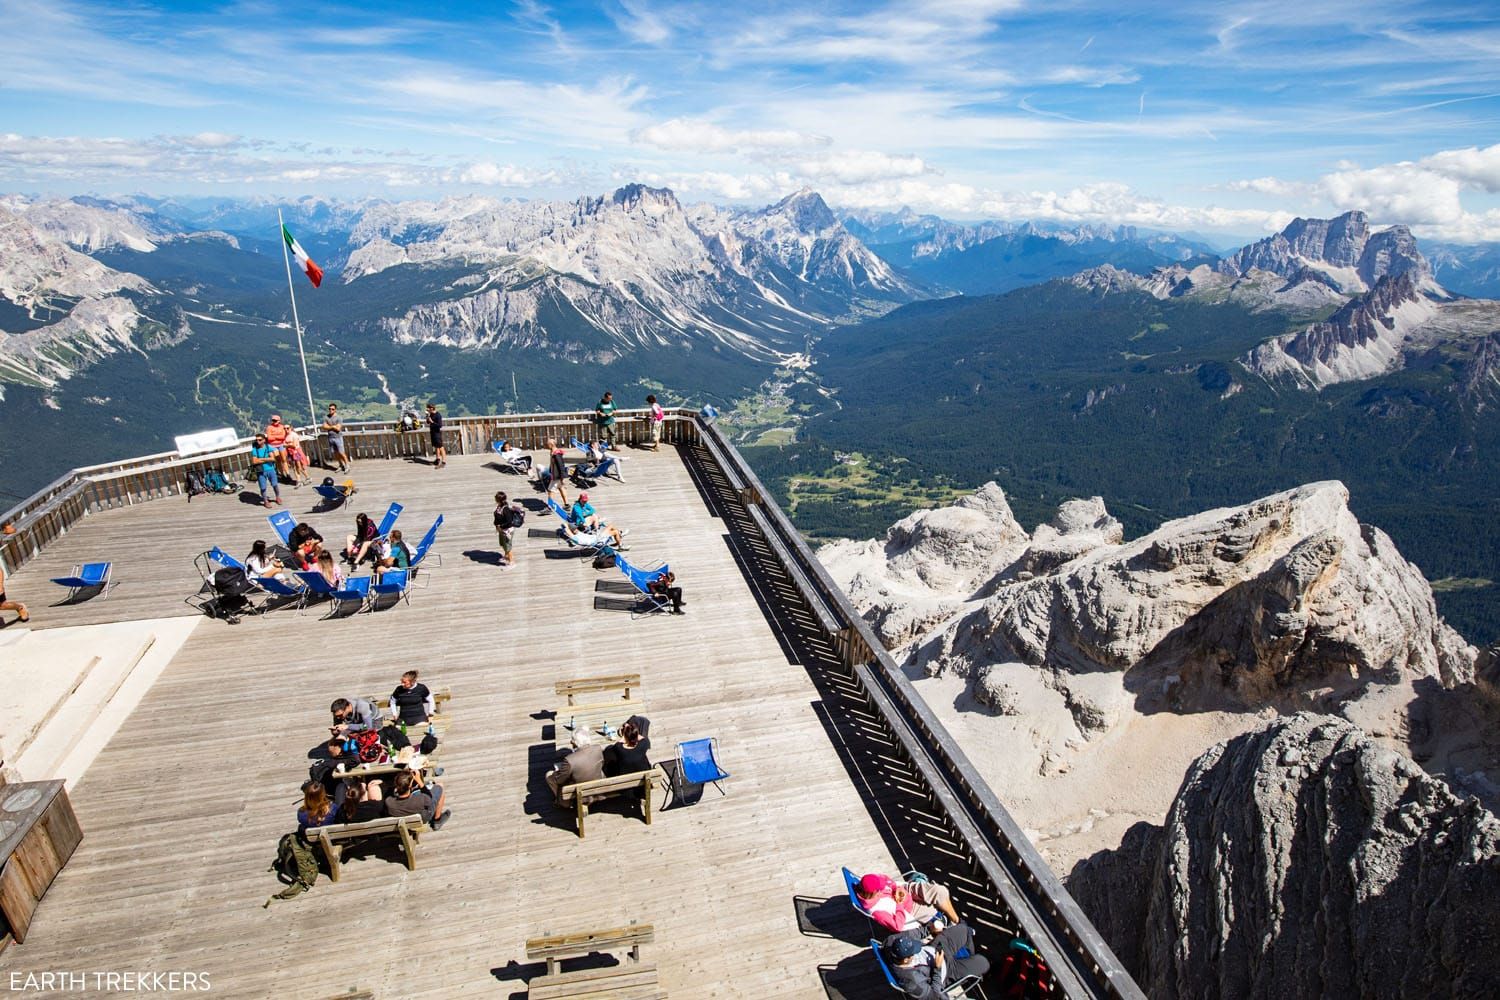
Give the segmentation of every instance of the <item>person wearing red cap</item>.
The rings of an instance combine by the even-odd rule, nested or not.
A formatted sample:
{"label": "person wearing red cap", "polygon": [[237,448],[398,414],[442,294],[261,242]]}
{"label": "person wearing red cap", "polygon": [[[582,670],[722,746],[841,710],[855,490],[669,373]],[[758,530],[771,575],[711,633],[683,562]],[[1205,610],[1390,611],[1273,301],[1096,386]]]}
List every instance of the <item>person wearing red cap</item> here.
{"label": "person wearing red cap", "polygon": [[891,932],[900,932],[912,926],[926,926],[941,911],[951,925],[958,923],[959,919],[953,907],[948,889],[925,879],[909,882],[893,879],[883,874],[869,873],[862,877],[856,887],[856,894],[862,907],[874,922]]}

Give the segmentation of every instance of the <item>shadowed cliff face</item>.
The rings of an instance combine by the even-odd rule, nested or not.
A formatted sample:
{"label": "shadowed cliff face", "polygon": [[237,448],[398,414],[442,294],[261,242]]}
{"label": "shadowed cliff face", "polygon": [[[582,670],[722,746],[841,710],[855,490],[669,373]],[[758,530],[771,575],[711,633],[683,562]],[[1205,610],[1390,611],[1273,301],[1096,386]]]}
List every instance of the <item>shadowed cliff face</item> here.
{"label": "shadowed cliff face", "polygon": [[1500,823],[1473,798],[1460,797],[1405,756],[1383,747],[1344,720],[1301,713],[1211,748],[1190,768],[1163,827],[1137,824],[1119,850],[1103,852],[1076,865],[1069,883],[1074,894],[1152,997],[1400,998],[1493,997],[1500,978]]}

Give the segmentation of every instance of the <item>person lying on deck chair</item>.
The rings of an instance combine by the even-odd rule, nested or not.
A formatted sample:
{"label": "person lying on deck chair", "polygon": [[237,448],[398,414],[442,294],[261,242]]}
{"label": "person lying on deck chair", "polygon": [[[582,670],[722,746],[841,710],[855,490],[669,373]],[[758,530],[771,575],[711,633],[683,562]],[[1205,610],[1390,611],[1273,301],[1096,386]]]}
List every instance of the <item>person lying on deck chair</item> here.
{"label": "person lying on deck chair", "polygon": [[502,443],[499,455],[500,461],[513,468],[523,471],[528,479],[533,478],[533,460],[531,455],[519,451],[508,440]]}
{"label": "person lying on deck chair", "polygon": [[334,721],[329,731],[335,738],[370,729],[377,730],[381,729],[381,713],[369,700],[357,697],[352,699],[344,698],[337,699],[329,706]]}
{"label": "person lying on deck chair", "polygon": [[972,929],[961,922],[937,929],[927,945],[912,931],[889,937],[883,947],[889,960],[892,974],[904,994],[918,1000],[946,1000],[945,987],[970,975],[983,977],[990,967],[988,959],[976,952]]}
{"label": "person lying on deck chair", "polygon": [[898,933],[906,929],[910,920],[926,925],[941,911],[949,924],[957,924],[959,919],[953,907],[948,888],[929,881],[903,882],[878,873],[870,873],[863,876],[856,887],[856,894],[862,907],[874,922],[887,930]]}
{"label": "person lying on deck chair", "polygon": [[571,524],[565,524],[564,529],[568,538],[573,544],[584,547],[602,547],[607,546],[618,551],[630,551],[629,545],[624,544],[623,537],[624,531],[608,525],[602,525],[592,530],[582,530]]}

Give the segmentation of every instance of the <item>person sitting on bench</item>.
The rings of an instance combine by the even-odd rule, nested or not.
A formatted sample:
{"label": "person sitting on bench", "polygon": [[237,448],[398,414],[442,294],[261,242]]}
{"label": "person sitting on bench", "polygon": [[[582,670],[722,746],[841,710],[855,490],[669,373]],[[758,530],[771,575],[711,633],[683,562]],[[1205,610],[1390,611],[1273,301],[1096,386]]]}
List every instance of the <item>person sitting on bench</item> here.
{"label": "person sitting on bench", "polygon": [[335,807],[323,783],[315,780],[309,780],[302,785],[304,802],[297,815],[299,832],[303,833],[310,828],[334,824],[339,821]]}
{"label": "person sitting on bench", "polygon": [[957,924],[959,919],[953,907],[948,888],[929,881],[903,882],[878,873],[870,873],[863,876],[856,887],[856,894],[863,908],[874,922],[887,930],[898,933],[905,930],[910,919],[926,926],[940,911],[947,917],[947,923]]}
{"label": "person sitting on bench", "polygon": [[385,811],[382,781],[378,778],[351,778],[341,782],[342,798],[337,814],[339,823],[357,823],[385,817]]}
{"label": "person sitting on bench", "polygon": [[670,570],[664,570],[649,580],[647,584],[647,588],[650,594],[671,601],[672,606],[671,611],[675,614],[683,614],[682,608],[684,604],[681,587],[675,584],[675,575]]}
{"label": "person sitting on bench", "polygon": [[888,937],[884,947],[890,962],[891,973],[905,994],[919,1000],[946,1000],[945,987],[968,976],[983,977],[989,968],[989,960],[975,951],[973,930],[961,922],[936,929],[929,943],[924,944],[914,931]]}
{"label": "person sitting on bench", "polygon": [[650,770],[652,766],[647,755],[650,748],[650,741],[643,733],[639,724],[633,718],[620,725],[620,741],[608,744],[603,748],[602,763],[604,777],[613,777]]}
{"label": "person sitting on bench", "polygon": [[424,788],[419,777],[411,771],[402,771],[395,779],[394,794],[385,799],[386,814],[393,817],[419,815],[426,824],[434,830],[439,829],[451,817],[451,811],[445,807],[445,792],[441,785],[432,784]]}
{"label": "person sitting on bench", "polygon": [[333,724],[330,728],[330,733],[336,738],[367,730],[379,730],[381,726],[381,713],[369,700],[357,697],[352,699],[340,698],[332,702],[330,709],[333,719]]}
{"label": "person sitting on bench", "polygon": [[403,723],[410,727],[426,725],[436,710],[433,697],[428,687],[418,681],[418,670],[412,669],[402,674],[398,685],[392,693],[389,703],[397,724]]}

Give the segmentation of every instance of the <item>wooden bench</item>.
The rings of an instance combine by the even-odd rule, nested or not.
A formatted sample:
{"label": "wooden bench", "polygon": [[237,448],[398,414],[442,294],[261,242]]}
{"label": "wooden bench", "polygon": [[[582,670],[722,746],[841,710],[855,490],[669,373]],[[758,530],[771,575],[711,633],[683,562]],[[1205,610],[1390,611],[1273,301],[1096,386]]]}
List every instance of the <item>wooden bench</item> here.
{"label": "wooden bench", "polygon": [[416,848],[419,836],[427,827],[419,815],[397,817],[383,817],[358,823],[340,824],[311,828],[307,831],[308,837],[318,842],[328,863],[331,881],[340,881],[343,849],[346,842],[370,837],[397,834],[402,841],[407,870],[416,870]]}
{"label": "wooden bench", "polygon": [[639,690],[641,683],[640,673],[633,673],[598,677],[563,680],[555,682],[555,693],[560,697],[566,697],[566,705],[571,706],[575,704],[575,696],[582,694],[591,694],[609,691],[621,691],[622,700],[630,701],[632,689]]}
{"label": "wooden bench", "polygon": [[[533,1000],[563,1000],[567,998],[611,998],[615,1000],[665,1000],[667,994],[660,988],[656,964],[640,962],[640,945],[654,943],[654,925],[632,924],[626,927],[534,938],[526,941],[526,957],[530,960],[545,959],[547,974],[532,979],[528,985],[528,996]],[[616,966],[560,972],[560,962],[565,959],[583,957],[593,953],[626,950],[629,958]]]}
{"label": "wooden bench", "polygon": [[575,807],[578,837],[583,838],[585,834],[585,820],[589,803],[639,790],[641,794],[644,821],[648,826],[652,824],[652,793],[655,787],[665,783],[665,774],[660,767],[654,767],[648,771],[635,772],[563,786],[559,799],[565,807],[571,801]]}

